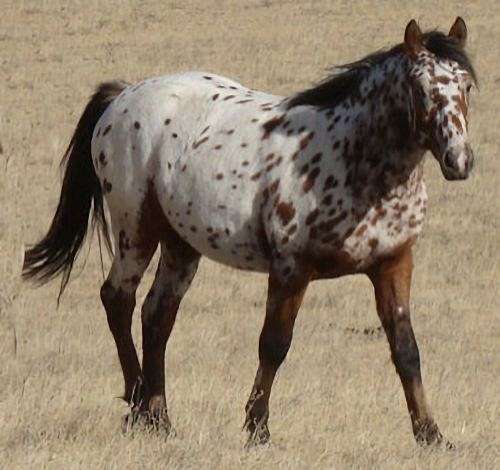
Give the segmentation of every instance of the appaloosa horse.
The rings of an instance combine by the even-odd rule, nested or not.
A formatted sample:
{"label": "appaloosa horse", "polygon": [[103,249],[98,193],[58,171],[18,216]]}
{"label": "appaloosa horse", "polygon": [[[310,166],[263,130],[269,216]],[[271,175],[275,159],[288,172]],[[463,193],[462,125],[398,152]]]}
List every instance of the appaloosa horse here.
{"label": "appaloosa horse", "polygon": [[[427,202],[423,173],[424,152],[431,150],[447,180],[467,179],[474,159],[467,135],[468,94],[477,77],[464,49],[467,34],[464,20],[457,18],[448,35],[435,31],[422,33],[414,19],[407,25],[403,43],[353,63],[311,89],[286,98],[251,90],[226,78],[209,73],[189,73],[149,79],[133,86],[119,81],[102,84],[86,106],[63,160],[65,175],[58,208],[47,235],[25,254],[24,277],[45,281],[62,273],[62,293],[88,228],[89,218],[99,225],[109,243],[103,196],[108,204],[115,249],[111,270],[100,294],[116,344],[125,382],[124,400],[133,404],[127,427],[141,417],[148,423],[170,427],[165,396],[164,360],[166,344],[175,321],[178,307],[196,272],[201,255],[236,268],[269,273],[267,309],[259,344],[259,366],[245,413],[250,442],[268,441],[268,404],[274,377],[290,346],[294,322],[309,281],[358,273],[367,274],[374,286],[378,314],[387,335],[393,361],[402,383],[415,436],[418,442],[431,443],[443,440],[426,402],[421,378],[419,352],[410,321],[409,301],[412,270],[412,246],[422,228]],[[132,338],[131,325],[136,289],[159,243],[162,249],[155,279],[142,308],[143,359],[141,368]]]}

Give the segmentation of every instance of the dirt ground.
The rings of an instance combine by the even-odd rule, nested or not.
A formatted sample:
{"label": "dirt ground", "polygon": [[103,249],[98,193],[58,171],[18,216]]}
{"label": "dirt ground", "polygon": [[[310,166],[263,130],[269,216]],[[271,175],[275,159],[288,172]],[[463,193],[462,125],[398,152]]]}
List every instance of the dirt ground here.
{"label": "dirt ground", "polygon": [[[500,306],[498,293],[499,205],[500,8],[498,1],[387,1],[195,0],[173,1],[24,1],[2,0],[0,19],[0,299],[0,467],[5,468],[278,468],[500,468]],[[378,329],[372,290],[366,278],[354,277],[311,285],[298,317],[293,346],[275,384],[271,404],[272,445],[250,451],[244,451],[243,412],[256,369],[258,336],[264,315],[266,276],[235,271],[205,260],[181,308],[167,352],[168,404],[178,437],[170,438],[143,432],[125,436],[120,433],[120,420],[127,406],[116,397],[122,393],[121,372],[98,293],[103,279],[96,240],[84,251],[65,296],[57,310],[57,281],[37,290],[19,280],[25,243],[35,242],[47,229],[58,199],[60,187],[59,161],[90,93],[98,82],[111,78],[137,79],[185,70],[202,70],[227,75],[251,87],[287,95],[321,78],[329,65],[351,61],[379,48],[402,41],[405,24],[414,16],[424,28],[449,28],[457,15],[463,16],[469,25],[469,49],[479,74],[480,90],[473,92],[470,130],[476,154],[476,170],[467,182],[447,183],[430,156],[425,167],[430,203],[425,230],[416,248],[412,304],[414,329],[419,342],[428,397],[436,419],[446,437],[456,444],[455,452],[415,446],[401,387],[390,360],[386,339]],[[139,291],[138,304],[142,301],[153,274],[152,265]],[[140,322],[135,315],[134,333],[140,348]]]}

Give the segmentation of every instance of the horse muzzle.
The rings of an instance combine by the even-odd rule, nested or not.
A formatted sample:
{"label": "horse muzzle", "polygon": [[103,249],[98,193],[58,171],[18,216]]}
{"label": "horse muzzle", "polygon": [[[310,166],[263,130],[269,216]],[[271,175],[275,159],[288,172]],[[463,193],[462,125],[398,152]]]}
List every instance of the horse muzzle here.
{"label": "horse muzzle", "polygon": [[443,175],[447,180],[464,180],[468,178],[469,174],[473,167],[474,159],[474,155],[470,145],[466,144],[463,148],[452,148],[447,150],[444,154],[442,160],[440,160],[440,164]]}

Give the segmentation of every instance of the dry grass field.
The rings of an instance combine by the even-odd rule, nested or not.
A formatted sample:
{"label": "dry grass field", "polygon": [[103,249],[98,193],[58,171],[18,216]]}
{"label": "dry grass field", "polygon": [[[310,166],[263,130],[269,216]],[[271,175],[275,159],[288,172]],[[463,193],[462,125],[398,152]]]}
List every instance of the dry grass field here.
{"label": "dry grass field", "polygon": [[[499,210],[500,8],[497,0],[464,1],[222,0],[144,1],[50,0],[1,0],[0,27],[0,468],[307,468],[395,468],[500,469],[500,393]],[[473,93],[471,132],[476,155],[476,168],[468,182],[446,183],[432,157],[427,158],[426,171],[430,202],[426,227],[417,247],[412,304],[415,333],[419,342],[428,397],[436,419],[446,437],[457,445],[454,451],[415,446],[402,390],[390,359],[386,337],[379,331],[371,285],[361,276],[311,285],[298,318],[293,345],[274,387],[271,403],[271,446],[244,451],[243,410],[256,370],[258,337],[264,316],[266,276],[235,271],[204,260],[184,302],[167,351],[167,400],[177,436],[169,439],[148,432],[121,435],[120,418],[128,409],[117,397],[122,393],[122,379],[114,345],[98,295],[103,278],[96,239],[83,252],[59,309],[56,304],[58,282],[37,290],[19,280],[25,243],[35,242],[47,228],[60,194],[59,161],[88,97],[98,82],[116,77],[132,81],[149,76],[194,69],[221,73],[250,86],[286,95],[320,79],[329,65],[345,62],[401,41],[407,20],[415,16],[424,28],[448,28],[459,13],[469,23],[469,48],[480,78],[480,90]],[[139,304],[152,280],[153,264],[138,292]],[[134,326],[136,345],[140,347],[140,321],[136,314]]]}

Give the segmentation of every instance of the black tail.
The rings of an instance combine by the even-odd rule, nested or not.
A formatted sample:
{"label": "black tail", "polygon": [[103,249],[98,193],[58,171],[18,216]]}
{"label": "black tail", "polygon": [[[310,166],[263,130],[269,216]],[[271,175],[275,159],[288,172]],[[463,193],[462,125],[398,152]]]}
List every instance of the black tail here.
{"label": "black tail", "polygon": [[123,90],[127,85],[123,82],[115,81],[101,84],[89,101],[78,123],[74,134],[61,162],[61,167],[65,168],[63,183],[58,206],[50,227],[44,238],[34,246],[26,251],[23,266],[23,278],[35,280],[44,283],[62,273],[60,296],[63,292],[68,282],[74,261],[81,247],[87,233],[89,221],[92,220],[92,229],[96,224],[103,235],[108,247],[111,246],[108,227],[104,211],[102,190],[94,168],[91,153],[91,141],[94,129],[99,119],[109,105]]}

